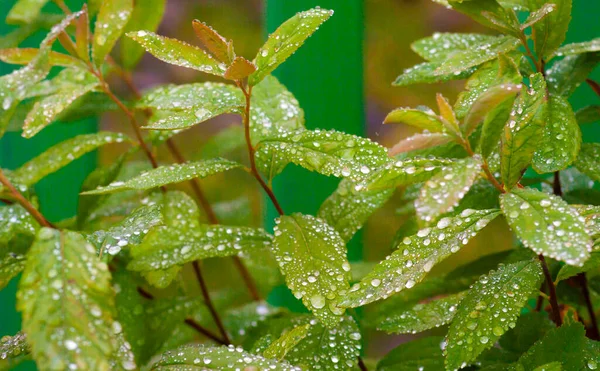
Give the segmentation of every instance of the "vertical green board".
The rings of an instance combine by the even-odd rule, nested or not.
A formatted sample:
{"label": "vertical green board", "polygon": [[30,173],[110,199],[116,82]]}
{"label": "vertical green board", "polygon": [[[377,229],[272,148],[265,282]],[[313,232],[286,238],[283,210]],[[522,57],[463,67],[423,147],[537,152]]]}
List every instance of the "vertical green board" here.
{"label": "vertical green board", "polygon": [[[305,112],[306,126],[310,129],[332,129],[363,136],[365,131],[363,88],[363,0],[266,0],[266,32],[271,33],[283,22],[298,12],[317,7],[334,10],[333,16],[316,31],[299,50],[277,69],[274,74],[297,98]],[[274,190],[286,214],[294,212],[316,215],[321,204],[336,188],[339,180],[306,171],[298,167],[291,165],[273,181]],[[273,304],[286,306],[294,310],[301,310],[302,306],[285,287],[279,287],[268,298]],[[362,259],[362,233],[359,232],[349,244],[349,260],[358,260]],[[271,225],[278,214],[267,199],[267,225]]]}
{"label": "vertical green board", "polygon": [[[77,209],[78,192],[84,179],[96,166],[96,154],[87,154],[66,167],[42,180],[36,185],[35,190],[40,200],[41,210],[50,221],[58,221],[73,216]],[[7,132],[0,140],[0,167],[10,169],[15,169],[53,145],[77,135],[95,132],[97,128],[95,119],[65,124],[53,124],[31,139],[24,139],[18,132]],[[21,318],[16,309],[15,295],[19,278],[12,281],[6,288],[0,291],[0,337],[7,335],[12,335],[21,329]],[[3,0],[0,4],[0,35],[5,35],[14,28],[4,24],[4,19],[16,0]],[[40,32],[25,42],[23,46],[37,47],[44,36],[44,32]],[[0,62],[0,75],[7,74],[19,66],[8,65]],[[68,1],[72,9],[81,6],[82,0]],[[34,369],[30,364],[24,365],[18,370]]]}

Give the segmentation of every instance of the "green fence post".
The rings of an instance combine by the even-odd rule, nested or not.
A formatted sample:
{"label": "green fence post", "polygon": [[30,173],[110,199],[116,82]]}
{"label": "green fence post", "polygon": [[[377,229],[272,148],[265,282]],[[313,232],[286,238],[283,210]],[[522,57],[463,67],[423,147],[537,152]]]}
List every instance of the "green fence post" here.
{"label": "green fence post", "polygon": [[[266,0],[266,28],[269,33],[274,31],[280,24],[298,12],[319,6],[323,8],[334,10],[334,14],[298,51],[276,70],[275,75],[297,98],[305,112],[307,127],[311,129],[336,129],[347,133],[364,135],[363,64],[362,44],[363,38],[363,0]],[[315,215],[321,203],[335,190],[338,183],[337,179],[309,172],[291,165],[274,180],[274,190],[282,206],[286,213],[297,212]],[[349,245],[349,260],[358,260],[362,257],[360,232]],[[273,207],[268,202],[267,223],[272,223],[277,214]],[[291,295],[286,295],[290,300],[283,300],[280,295],[272,295],[273,301],[281,304],[282,299],[288,306],[292,302]]]}

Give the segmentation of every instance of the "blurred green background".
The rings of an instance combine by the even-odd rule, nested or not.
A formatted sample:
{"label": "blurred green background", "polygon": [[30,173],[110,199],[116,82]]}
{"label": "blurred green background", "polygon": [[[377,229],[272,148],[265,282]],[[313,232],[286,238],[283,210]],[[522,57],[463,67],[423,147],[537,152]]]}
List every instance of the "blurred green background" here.
{"label": "blurred green background", "polygon": [[[318,5],[336,10],[335,15],[308,41],[304,47],[276,72],[277,77],[294,93],[305,110],[308,127],[340,130],[365,135],[387,147],[412,133],[406,126],[382,126],[381,122],[389,111],[399,106],[435,105],[435,92],[441,92],[453,102],[465,82],[395,88],[390,84],[403,70],[422,61],[410,49],[410,42],[437,32],[470,32],[493,33],[459,14],[427,0],[172,0],[168,0],[164,18],[157,33],[195,43],[190,21],[197,19],[204,21],[235,42],[237,52],[250,60],[269,32],[295,12]],[[0,142],[0,166],[8,168],[17,167],[50,145],[70,136],[94,130],[98,125],[101,129],[129,132],[128,122],[122,114],[116,112],[82,122],[50,126],[32,140],[22,140],[17,132],[8,133]],[[36,189],[40,196],[42,210],[53,221],[74,215],[76,208],[77,192],[86,174],[95,164],[112,162],[124,148],[113,146],[108,150],[86,156],[40,183]],[[262,194],[246,174],[230,173],[203,181],[210,200],[223,205],[241,200],[249,212],[238,215],[231,223],[253,225],[265,222],[269,227],[274,213],[263,203]],[[275,190],[286,212],[300,211],[314,214],[322,201],[336,188],[337,180],[306,172],[290,166],[275,184]],[[377,212],[364,229],[351,242],[350,260],[374,260],[384,258],[390,251],[390,241],[404,220],[396,214],[393,202]],[[168,65],[146,54],[134,74],[134,81],[141,90],[165,83],[186,83],[206,80],[206,76],[196,71]],[[216,154],[211,138],[232,125],[239,125],[239,119],[226,114],[174,138],[189,160]],[[570,42],[583,41],[600,36],[600,1],[574,0],[573,17],[568,36]],[[489,252],[505,249],[510,237],[504,224],[499,220],[465,249],[445,263],[441,269],[449,270],[457,264],[475,259],[474,246]],[[17,332],[20,328],[20,319],[14,308],[14,293],[17,279],[0,293],[0,336]],[[230,279],[210,280],[225,269],[232,269],[228,260],[212,260],[205,267],[213,288],[228,286]],[[383,353],[406,338],[369,336],[368,341],[370,355]],[[588,86],[581,86],[571,101],[575,109],[599,101]],[[299,308],[290,294],[281,288],[269,297],[272,302]],[[598,123],[584,127],[586,141],[600,141]],[[131,95],[120,80],[109,81],[124,98]],[[0,11],[3,20],[15,0],[1,0]],[[243,148],[231,148],[227,155],[245,160]],[[39,32],[22,44],[34,47],[44,34]],[[14,28],[0,23],[0,42]],[[160,147],[158,154],[162,162],[172,161],[166,150]],[[11,71],[13,66],[0,64],[1,74]],[[79,8],[81,1],[68,1],[71,9]],[[241,182],[251,184],[250,188],[237,187]],[[59,12],[50,4],[45,11]],[[600,79],[600,71],[595,71],[595,78]]]}

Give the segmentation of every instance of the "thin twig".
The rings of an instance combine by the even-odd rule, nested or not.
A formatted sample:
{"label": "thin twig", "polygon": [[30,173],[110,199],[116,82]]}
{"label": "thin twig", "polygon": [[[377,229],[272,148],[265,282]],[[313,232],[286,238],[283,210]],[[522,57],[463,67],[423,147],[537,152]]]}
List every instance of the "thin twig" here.
{"label": "thin twig", "polygon": [[0,181],[4,186],[8,188],[15,200],[17,202],[41,225],[45,227],[51,228],[55,228],[15,187],[4,174],[0,168]]}
{"label": "thin twig", "polygon": [[361,371],[368,371],[368,370],[361,357],[358,357],[358,365]]}
{"label": "thin twig", "polygon": [[187,325],[193,328],[199,332],[200,333],[221,345],[228,345],[229,343],[220,338],[214,334],[210,331],[199,324],[192,318],[188,317],[184,321]]}
{"label": "thin twig", "polygon": [[545,282],[541,284],[540,290],[540,294],[537,299],[536,304],[535,310],[536,312],[540,312],[542,310],[543,306],[544,299],[544,295],[541,294],[545,292]]}
{"label": "thin twig", "polygon": [[586,276],[585,273],[579,273],[576,277],[578,281],[581,288],[582,292],[590,318],[592,326],[593,335],[595,340],[600,340],[600,331],[597,320],[593,305],[591,299]]}
{"label": "thin twig", "polygon": [[226,331],[219,315],[214,306],[210,297],[209,292],[203,277],[201,270],[200,265],[198,261],[194,261],[192,264],[198,281],[201,288],[201,291],[205,302],[224,340],[225,340],[228,345],[230,342],[228,335]]}
{"label": "thin twig", "polygon": [[562,320],[559,306],[557,298],[556,289],[548,268],[547,264],[543,255],[541,254],[537,256],[540,261],[543,271],[548,289],[549,289],[549,300],[552,308],[553,320],[558,328],[562,324]]}
{"label": "thin twig", "polygon": [[560,174],[557,170],[554,174],[553,191],[554,195],[561,197],[563,196],[562,186],[561,185],[560,178]]}
{"label": "thin twig", "polygon": [[63,0],[53,0],[53,1],[65,14],[69,15],[72,13],[68,7],[64,2]]}
{"label": "thin twig", "polygon": [[597,96],[598,95],[600,98],[600,84],[593,80],[588,78],[587,80],[586,78],[586,83],[590,86]]}
{"label": "thin twig", "polygon": [[[483,159],[482,164],[482,168],[487,178],[491,183],[501,194],[506,192],[502,184],[498,182],[498,181],[491,172],[487,160]],[[469,143],[468,139],[463,139],[460,143],[464,148],[469,156],[473,157],[475,154],[471,147],[470,143]]]}

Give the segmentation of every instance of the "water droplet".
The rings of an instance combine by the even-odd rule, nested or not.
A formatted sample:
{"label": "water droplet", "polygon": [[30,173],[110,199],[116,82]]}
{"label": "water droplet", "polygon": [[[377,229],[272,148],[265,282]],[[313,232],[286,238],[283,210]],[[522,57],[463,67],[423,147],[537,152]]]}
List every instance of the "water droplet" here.
{"label": "water droplet", "polygon": [[311,303],[314,308],[319,309],[323,308],[325,305],[325,298],[321,295],[318,294],[311,297],[310,300]]}

